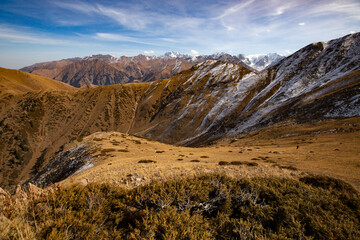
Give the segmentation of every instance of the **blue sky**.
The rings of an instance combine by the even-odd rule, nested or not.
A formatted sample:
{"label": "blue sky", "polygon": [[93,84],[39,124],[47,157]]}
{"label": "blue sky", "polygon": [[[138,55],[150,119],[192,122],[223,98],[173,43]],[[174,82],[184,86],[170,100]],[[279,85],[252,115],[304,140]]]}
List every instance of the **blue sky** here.
{"label": "blue sky", "polygon": [[88,0],[78,1],[56,0],[0,0],[0,67],[13,68],[20,68],[37,62],[55,60],[77,56],[82,57],[94,54],[110,54],[118,57],[123,55],[132,56],[140,54],[160,55],[168,51],[176,51],[189,54],[211,54],[217,52],[226,52],[232,54],[256,54],[274,52],[287,55],[312,42],[329,40],[360,31],[360,0],[354,0],[229,0],[197,0],[144,0],[130,1]]}

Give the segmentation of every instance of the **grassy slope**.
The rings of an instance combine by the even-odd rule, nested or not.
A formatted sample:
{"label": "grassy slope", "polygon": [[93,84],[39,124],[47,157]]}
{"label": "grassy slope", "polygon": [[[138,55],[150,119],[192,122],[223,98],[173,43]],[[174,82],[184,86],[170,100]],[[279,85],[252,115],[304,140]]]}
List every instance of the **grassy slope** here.
{"label": "grassy slope", "polygon": [[49,90],[56,90],[73,91],[77,89],[65,83],[60,82],[47,78],[24,72],[18,70],[14,70],[10,69],[0,68],[0,94],[7,93],[13,93],[11,94],[30,92],[30,91]]}
{"label": "grassy slope", "polygon": [[[97,150],[92,153],[95,157],[94,166],[78,173],[63,181],[65,185],[76,183],[86,184],[90,182],[110,182],[124,186],[131,187],[148,183],[154,180],[163,180],[174,179],[208,173],[220,173],[238,177],[259,177],[269,176],[293,178],[297,179],[307,173],[316,174],[323,174],[344,180],[352,184],[356,189],[360,190],[360,178],[358,173],[360,166],[358,160],[360,152],[356,145],[360,138],[359,126],[354,127],[359,119],[354,117],[353,119],[322,122],[315,125],[305,124],[292,126],[291,124],[279,124],[244,136],[236,141],[232,139],[225,139],[213,145],[205,147],[192,148],[169,145],[150,140],[116,132],[108,133],[97,133],[82,139],[82,143],[93,144]],[[230,162],[235,161],[255,163],[259,166],[235,165],[219,165],[220,160]],[[148,164],[138,164],[139,160],[151,160],[157,162]],[[81,143],[76,141],[68,145],[66,149],[73,148]],[[328,133],[334,129],[342,129],[342,132]],[[296,136],[284,136],[288,134],[300,134]],[[313,132],[324,132],[314,135]],[[195,162],[191,160],[198,160],[201,162]]]}

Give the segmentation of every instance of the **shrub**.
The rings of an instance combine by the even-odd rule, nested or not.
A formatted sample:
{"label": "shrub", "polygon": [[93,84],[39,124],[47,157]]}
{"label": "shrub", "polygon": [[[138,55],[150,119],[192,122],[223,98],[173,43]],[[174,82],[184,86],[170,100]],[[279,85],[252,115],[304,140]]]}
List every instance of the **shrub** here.
{"label": "shrub", "polygon": [[239,161],[233,161],[229,163],[232,165],[243,165],[243,162]]}
{"label": "shrub", "polygon": [[200,160],[194,159],[194,160],[189,161],[191,162],[200,162]]}
{"label": "shrub", "polygon": [[200,156],[200,158],[209,158],[209,156]]}
{"label": "shrub", "polygon": [[118,149],[118,152],[129,152],[129,150],[127,149]]}
{"label": "shrub", "polygon": [[280,166],[281,169],[286,169],[294,171],[295,171],[299,170],[295,167],[293,166]]}
{"label": "shrub", "polygon": [[109,148],[107,149],[102,149],[101,152],[112,152],[116,150],[113,148]]}
{"label": "shrub", "polygon": [[219,165],[230,165],[231,163],[225,161],[221,161],[220,160]]}
{"label": "shrub", "polygon": [[138,163],[156,163],[156,161],[152,160],[142,160],[138,161]]}
{"label": "shrub", "polygon": [[245,165],[250,166],[258,166],[258,163],[252,162],[244,162]]}
{"label": "shrub", "polygon": [[[52,193],[29,201],[27,207],[19,208],[16,201],[9,197],[0,202],[0,206],[3,216],[0,220],[6,230],[9,225],[20,231],[32,232],[32,236],[10,231],[4,239],[14,239],[27,237],[39,239],[360,239],[360,197],[358,192],[348,184],[340,180],[319,176],[308,176],[298,180],[279,178],[271,178],[235,179],[221,175],[211,174],[191,178],[155,183],[127,190],[112,184],[90,184],[86,186],[72,186],[62,189],[58,188]],[[17,223],[16,227],[10,224]]]}
{"label": "shrub", "polygon": [[225,161],[221,161],[220,160],[219,165],[241,165],[254,166],[258,166],[258,164],[254,162],[238,161],[227,162]]}

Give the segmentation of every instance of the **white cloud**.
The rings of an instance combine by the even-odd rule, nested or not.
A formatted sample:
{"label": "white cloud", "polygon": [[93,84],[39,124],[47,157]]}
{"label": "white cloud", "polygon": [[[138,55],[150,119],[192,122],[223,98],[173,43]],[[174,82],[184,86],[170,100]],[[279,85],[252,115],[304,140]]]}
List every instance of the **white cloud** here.
{"label": "white cloud", "polygon": [[109,7],[99,4],[92,5],[83,2],[69,3],[55,2],[56,5],[62,8],[73,11],[77,11],[85,13],[89,15],[94,14],[105,16],[112,19],[120,24],[130,29],[139,30],[146,28],[147,24],[151,22],[148,16],[140,12],[133,11],[133,10],[117,8]]}
{"label": "white cloud", "polygon": [[81,2],[72,3],[66,2],[61,2],[55,1],[54,4],[62,8],[70,10],[77,12],[81,12],[89,14],[97,11],[96,7],[93,6],[89,4]]}
{"label": "white cloud", "polygon": [[254,0],[248,0],[250,1],[243,2],[230,7],[226,9],[225,10],[223,13],[213,19],[222,19],[230,15],[233,15],[235,13],[239,12],[239,11],[244,9],[249,6],[256,1]]}
{"label": "white cloud", "polygon": [[130,42],[144,44],[149,44],[139,39],[123,35],[119,34],[107,33],[96,33],[94,38],[101,40],[113,41],[126,42]]}
{"label": "white cloud", "polygon": [[140,30],[146,28],[148,22],[149,23],[150,22],[148,18],[142,14],[141,14],[123,9],[119,9],[109,8],[101,5],[97,5],[97,13],[99,13],[112,19],[118,22],[118,23],[131,29]]}
{"label": "white cloud", "polygon": [[350,34],[354,34],[356,32],[354,31],[350,31]]}
{"label": "white cloud", "polygon": [[305,26],[307,24],[305,22],[301,22],[297,24],[300,26]]}
{"label": "white cloud", "polygon": [[56,38],[50,38],[45,36],[41,36],[41,34],[38,34],[30,33],[26,31],[22,31],[14,30],[18,27],[8,27],[3,25],[1,26],[0,24],[0,39],[5,39],[11,42],[18,43],[29,43],[33,44],[50,45],[75,45],[79,44],[73,41],[61,40],[60,40]]}
{"label": "white cloud", "polygon": [[175,43],[178,43],[178,41],[174,39],[168,38],[161,38],[159,39],[167,42]]}
{"label": "white cloud", "polygon": [[199,52],[196,50],[192,50],[190,51],[192,55],[197,56],[199,55]]}
{"label": "white cloud", "polygon": [[156,53],[152,50],[146,50],[145,49],[144,54],[153,54]]}
{"label": "white cloud", "polygon": [[360,8],[360,2],[358,1],[350,1],[352,0],[344,1],[339,1],[334,0],[326,2],[326,4],[320,4],[317,6],[309,10],[309,13],[315,15],[328,15],[332,14],[332,15],[337,13],[344,14],[349,18],[354,18],[352,19],[360,20],[360,13],[359,15]]}

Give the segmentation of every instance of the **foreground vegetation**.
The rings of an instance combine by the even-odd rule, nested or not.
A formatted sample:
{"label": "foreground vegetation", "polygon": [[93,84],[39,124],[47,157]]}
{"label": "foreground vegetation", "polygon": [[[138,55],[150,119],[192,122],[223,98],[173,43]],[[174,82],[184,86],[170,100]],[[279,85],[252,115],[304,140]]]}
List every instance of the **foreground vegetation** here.
{"label": "foreground vegetation", "polygon": [[0,232],[2,238],[71,239],[290,239],[360,239],[360,196],[351,186],[339,180],[327,177],[309,176],[297,180],[274,178],[234,179],[219,175],[207,175],[188,179],[156,183],[128,190],[109,184],[92,184],[85,186],[74,186],[63,189],[59,188],[50,194],[30,200],[25,204],[17,203],[12,197],[8,197],[1,202]]}

